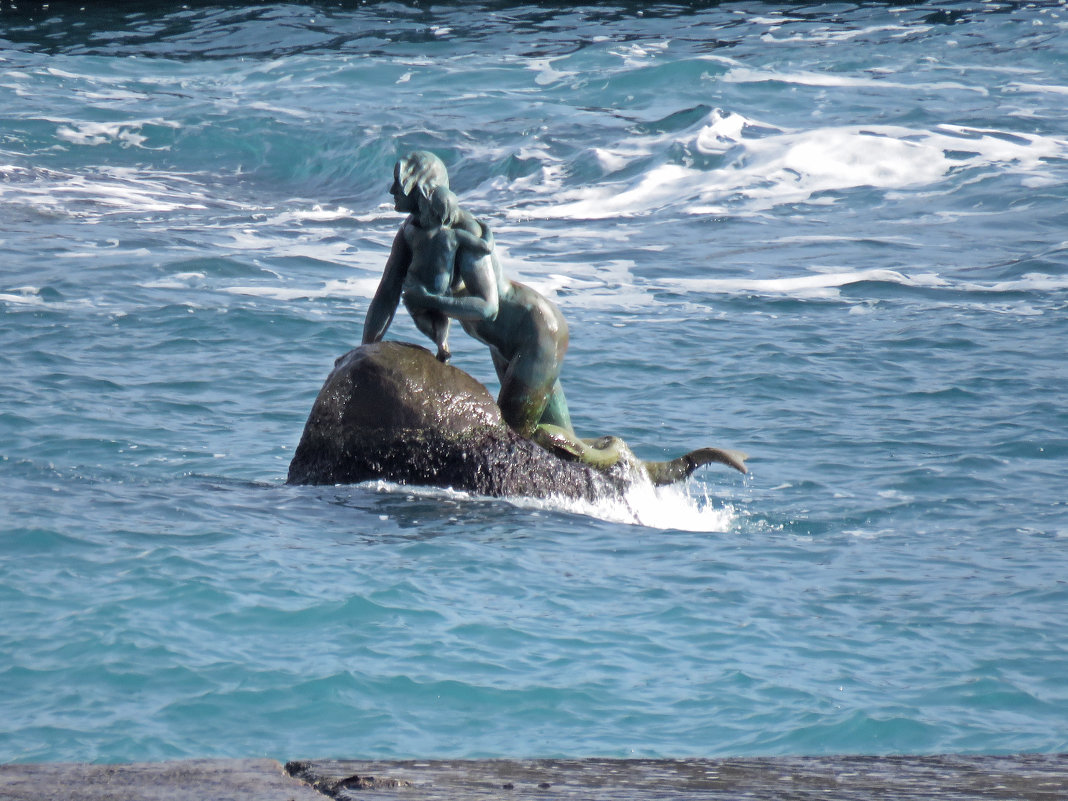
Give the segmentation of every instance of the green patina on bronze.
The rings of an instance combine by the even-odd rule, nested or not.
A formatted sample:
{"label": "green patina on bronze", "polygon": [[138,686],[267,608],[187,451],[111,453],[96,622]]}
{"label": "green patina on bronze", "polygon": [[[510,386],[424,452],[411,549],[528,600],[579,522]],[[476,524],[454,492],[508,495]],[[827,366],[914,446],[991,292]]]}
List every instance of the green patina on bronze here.
{"label": "green patina on bronze", "polygon": [[[460,207],[451,192],[446,167],[433,153],[417,150],[396,163],[390,191],[397,211],[408,214],[396,236],[379,285],[367,311],[363,334],[364,346],[380,344],[402,299],[420,329],[438,344],[438,359],[447,360],[447,318],[458,320],[466,332],[488,347],[501,386],[493,414],[480,404],[471,419],[486,422],[499,435],[507,429],[560,459],[576,462],[607,475],[641,469],[657,485],[673,483],[691,474],[697,467],[717,461],[745,473],[744,454],[705,447],[668,462],[639,462],[619,437],[580,438],[574,430],[559,374],[569,341],[568,326],[557,306],[534,290],[504,276],[488,226]],[[427,416],[414,420],[394,420],[389,410],[367,412],[369,426],[376,421],[396,434],[391,453],[395,455],[397,441],[420,443],[431,449],[440,449],[439,438],[462,433],[452,427],[469,425],[467,409],[452,409],[453,399],[432,381],[428,365],[412,350],[396,352],[397,397],[410,397],[413,411],[424,403]],[[462,403],[470,403],[471,395],[464,394]]]}

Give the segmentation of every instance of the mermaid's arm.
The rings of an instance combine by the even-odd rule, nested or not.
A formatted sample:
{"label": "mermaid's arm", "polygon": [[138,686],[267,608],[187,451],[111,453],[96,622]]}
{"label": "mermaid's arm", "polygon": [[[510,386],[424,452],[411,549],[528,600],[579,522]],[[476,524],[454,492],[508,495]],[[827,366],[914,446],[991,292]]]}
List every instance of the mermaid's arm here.
{"label": "mermaid's arm", "polygon": [[[460,247],[457,252],[458,269],[466,292],[461,297],[431,293],[422,287],[414,287],[405,295],[409,304],[439,311],[449,317],[463,321],[491,321],[496,318],[499,307],[498,283],[492,254],[494,238],[488,228],[468,215],[464,224],[453,229],[458,236],[470,237],[478,241],[478,248]],[[482,235],[478,237],[473,230],[480,230]]]}
{"label": "mermaid's arm", "polygon": [[374,343],[381,340],[390,326],[400,300],[405,278],[411,262],[412,252],[404,234],[403,224],[394,240],[391,252],[385,266],[382,278],[368,309],[365,320],[362,340],[363,344]]}

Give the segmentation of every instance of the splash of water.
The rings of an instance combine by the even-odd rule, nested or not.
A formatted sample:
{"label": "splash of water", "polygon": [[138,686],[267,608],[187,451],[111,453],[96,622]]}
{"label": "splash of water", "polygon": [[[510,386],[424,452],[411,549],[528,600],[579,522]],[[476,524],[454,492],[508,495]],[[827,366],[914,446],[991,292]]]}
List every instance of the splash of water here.
{"label": "splash of water", "polygon": [[[609,522],[666,530],[721,533],[729,530],[738,516],[733,507],[709,496],[708,492],[692,482],[656,488],[649,482],[635,482],[622,497],[608,497],[594,501],[556,496],[545,498],[515,497],[502,499],[514,507],[531,510],[582,515]],[[384,480],[373,480],[362,485],[375,491],[400,494],[426,499],[473,500],[497,500],[454,489],[403,485]]]}

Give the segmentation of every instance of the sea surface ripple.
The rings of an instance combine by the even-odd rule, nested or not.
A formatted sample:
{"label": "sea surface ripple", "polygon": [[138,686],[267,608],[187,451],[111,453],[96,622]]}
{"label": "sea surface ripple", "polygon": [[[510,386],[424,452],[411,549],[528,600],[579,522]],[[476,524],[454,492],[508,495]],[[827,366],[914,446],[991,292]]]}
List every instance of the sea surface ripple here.
{"label": "sea surface ripple", "polygon": [[[200,757],[495,757],[1068,752],[1068,410],[1068,102],[1068,7],[1064,2],[742,3],[715,4],[275,3],[6,4],[0,12],[0,483],[0,761],[128,761]],[[557,302],[572,331],[563,377],[577,427],[584,435],[619,434],[644,458],[666,458],[705,444],[750,452],[750,476],[706,468],[684,486],[596,505],[490,499],[379,482],[356,486],[286,487],[286,470],[312,402],[334,359],[355,345],[399,220],[386,192],[395,159],[420,147],[443,157],[461,202],[493,228],[506,270]],[[456,329],[454,362],[496,390],[486,350]],[[423,341],[402,309],[389,336]]]}

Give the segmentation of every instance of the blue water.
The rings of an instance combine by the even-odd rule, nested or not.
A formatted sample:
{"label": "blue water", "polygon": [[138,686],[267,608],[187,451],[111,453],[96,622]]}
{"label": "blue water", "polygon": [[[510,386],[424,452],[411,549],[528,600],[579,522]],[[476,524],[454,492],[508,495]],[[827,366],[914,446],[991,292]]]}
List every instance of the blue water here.
{"label": "blue water", "polygon": [[[109,761],[197,757],[361,757],[648,756],[1068,751],[1068,706],[1068,8],[1064,3],[784,4],[733,2],[709,8],[639,4],[590,6],[345,4],[30,6],[0,11],[0,761]],[[749,477],[707,467],[683,487],[593,506],[487,499],[387,484],[287,488],[286,470],[314,397],[336,358],[355,344],[399,219],[386,192],[395,158],[425,147],[444,158],[463,204],[493,226],[507,271],[556,300],[572,330],[563,379],[580,433],[621,435],[646,459],[713,444],[751,453]],[[455,329],[453,362],[496,389],[487,351]],[[389,335],[426,344],[402,309]]]}

